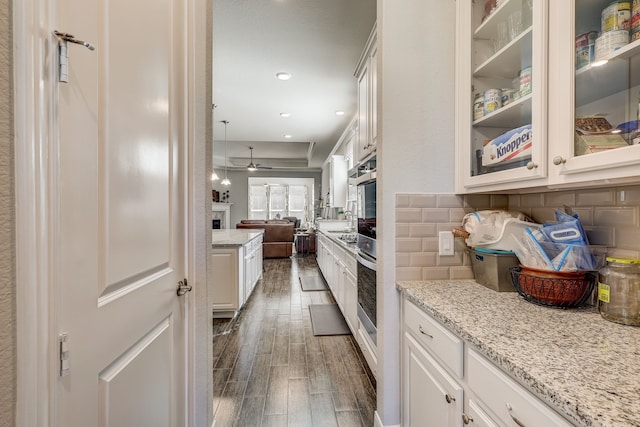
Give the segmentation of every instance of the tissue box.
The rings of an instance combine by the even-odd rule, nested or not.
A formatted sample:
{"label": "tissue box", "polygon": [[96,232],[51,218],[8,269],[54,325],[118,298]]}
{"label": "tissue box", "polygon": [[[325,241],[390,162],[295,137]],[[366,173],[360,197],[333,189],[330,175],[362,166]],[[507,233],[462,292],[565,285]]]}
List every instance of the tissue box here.
{"label": "tissue box", "polygon": [[470,250],[471,263],[476,282],[498,292],[515,291],[510,272],[510,267],[519,266],[519,261],[513,252],[491,250],[480,248],[475,248]]}

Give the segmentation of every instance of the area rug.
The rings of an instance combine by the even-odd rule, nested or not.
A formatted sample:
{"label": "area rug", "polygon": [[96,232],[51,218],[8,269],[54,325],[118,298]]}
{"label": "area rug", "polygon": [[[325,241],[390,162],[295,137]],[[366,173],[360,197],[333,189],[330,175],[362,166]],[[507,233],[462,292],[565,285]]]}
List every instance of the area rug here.
{"label": "area rug", "polygon": [[312,275],[307,275],[299,276],[300,283],[303,291],[323,291],[328,289],[325,281],[323,277],[319,274]]}
{"label": "area rug", "polygon": [[343,335],[349,335],[351,332],[337,304],[310,304],[309,308],[314,336]]}

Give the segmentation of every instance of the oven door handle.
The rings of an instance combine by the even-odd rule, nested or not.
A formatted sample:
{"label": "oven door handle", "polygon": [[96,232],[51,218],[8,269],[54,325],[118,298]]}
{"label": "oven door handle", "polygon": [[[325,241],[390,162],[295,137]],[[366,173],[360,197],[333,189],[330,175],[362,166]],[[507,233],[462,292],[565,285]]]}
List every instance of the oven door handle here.
{"label": "oven door handle", "polygon": [[373,258],[365,254],[360,251],[357,251],[355,255],[356,255],[356,260],[361,264],[367,268],[368,268],[374,271],[377,271],[376,260]]}

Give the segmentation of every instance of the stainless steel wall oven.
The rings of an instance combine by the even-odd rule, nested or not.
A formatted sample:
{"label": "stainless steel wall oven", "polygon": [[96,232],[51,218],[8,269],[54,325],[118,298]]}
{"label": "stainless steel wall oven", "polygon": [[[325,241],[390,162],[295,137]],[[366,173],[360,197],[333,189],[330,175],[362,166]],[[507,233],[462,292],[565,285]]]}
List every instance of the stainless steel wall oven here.
{"label": "stainless steel wall oven", "polygon": [[361,326],[366,332],[370,342],[375,348],[377,341],[377,329],[376,324],[377,320],[376,307],[377,301],[376,290],[377,260],[376,237],[376,176],[375,171],[363,175],[357,179],[357,211],[358,233],[356,256],[357,266],[358,316]]}

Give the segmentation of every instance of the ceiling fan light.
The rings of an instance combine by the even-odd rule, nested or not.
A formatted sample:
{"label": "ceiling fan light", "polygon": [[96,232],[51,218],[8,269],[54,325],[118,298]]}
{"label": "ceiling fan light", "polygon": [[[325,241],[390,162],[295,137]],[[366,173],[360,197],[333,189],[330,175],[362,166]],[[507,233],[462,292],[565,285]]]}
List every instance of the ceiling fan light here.
{"label": "ceiling fan light", "polygon": [[250,163],[247,167],[248,170],[251,171],[256,171],[257,169],[256,165],[252,163]]}

